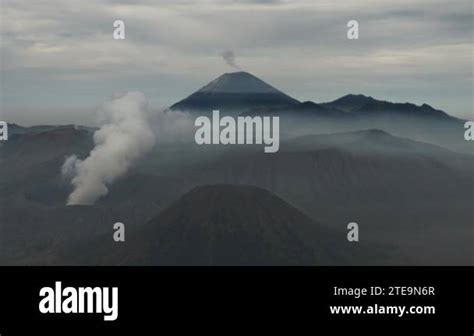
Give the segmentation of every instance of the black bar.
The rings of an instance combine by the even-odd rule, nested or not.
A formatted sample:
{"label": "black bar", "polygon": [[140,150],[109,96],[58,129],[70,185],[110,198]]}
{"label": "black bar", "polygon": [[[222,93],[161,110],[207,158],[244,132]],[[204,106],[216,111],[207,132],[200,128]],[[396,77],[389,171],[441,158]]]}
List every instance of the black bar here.
{"label": "black bar", "polygon": [[[447,332],[451,335],[473,335],[473,267],[261,267],[193,267],[189,268],[171,267],[2,267],[0,281],[0,332],[2,336],[31,334],[30,327],[37,334],[49,333],[94,335],[119,334],[162,334],[187,330],[195,333],[215,330],[225,333],[238,330],[247,334],[258,330],[267,331],[287,331],[294,334],[323,335],[330,334],[326,330],[351,332],[355,334],[367,334],[377,331],[380,335],[387,331],[398,331]],[[42,314],[39,310],[39,292],[42,287],[54,287],[56,281],[61,281],[63,287],[119,287],[118,319],[114,321],[104,321],[101,314]],[[432,314],[398,316],[377,314],[369,315],[332,315],[329,310],[330,305],[406,305],[435,306],[436,312]],[[360,298],[333,295],[334,286],[344,288],[361,288],[399,286],[432,286],[436,295],[420,296],[364,296]]]}

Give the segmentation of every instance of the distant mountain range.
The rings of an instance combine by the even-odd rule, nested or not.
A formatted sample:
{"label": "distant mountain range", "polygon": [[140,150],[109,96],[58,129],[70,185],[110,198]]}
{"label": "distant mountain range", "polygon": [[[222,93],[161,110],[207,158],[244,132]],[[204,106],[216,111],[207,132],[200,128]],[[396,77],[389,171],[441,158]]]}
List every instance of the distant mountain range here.
{"label": "distant mountain range", "polygon": [[446,120],[458,120],[449,115],[426,104],[420,106],[410,103],[395,103],[379,100],[368,96],[349,94],[331,102],[323,103],[316,103],[311,101],[301,102],[282,92],[253,75],[247,72],[225,73],[188,97],[171,106],[170,109],[192,112],[206,113],[218,108],[223,113],[235,114],[239,112],[248,115],[314,116],[331,118],[378,117],[396,116],[407,117],[415,117]]}
{"label": "distant mountain range", "polygon": [[323,106],[340,110],[345,112],[359,114],[371,114],[398,113],[407,116],[413,116],[415,115],[424,117],[445,118],[451,117],[446,113],[440,110],[437,110],[426,104],[420,106],[410,103],[393,103],[391,102],[378,100],[368,96],[349,94],[345,96],[328,103],[322,103]]}
{"label": "distant mountain range", "polygon": [[29,127],[25,127],[14,123],[8,123],[8,131],[10,137],[14,135],[21,134],[36,134],[49,131],[69,130],[73,129],[77,130],[92,131],[96,130],[94,128],[78,125],[37,125]]}

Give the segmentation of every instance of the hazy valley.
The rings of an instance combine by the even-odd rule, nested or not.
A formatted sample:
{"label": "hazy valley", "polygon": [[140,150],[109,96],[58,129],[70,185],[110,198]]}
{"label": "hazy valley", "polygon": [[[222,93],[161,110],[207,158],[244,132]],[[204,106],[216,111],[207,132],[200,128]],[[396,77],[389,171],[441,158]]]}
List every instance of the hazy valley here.
{"label": "hazy valley", "polygon": [[[474,177],[474,158],[471,144],[463,140],[463,121],[427,105],[402,104],[385,102],[361,95],[348,95],[329,103],[299,102],[247,73],[240,72],[222,76],[187,98],[172,106],[166,113],[185,113],[192,118],[218,108],[223,114],[253,116],[279,115],[281,119],[281,143],[278,153],[266,154],[259,146],[197,146],[191,132],[177,141],[161,141],[123,177],[110,185],[108,194],[92,205],[65,205],[72,188],[68,180],[61,176],[61,168],[66,157],[72,154],[84,159],[92,149],[94,129],[74,126],[46,126],[26,128],[10,124],[10,139],[0,146],[0,207],[0,264],[147,264],[262,265],[417,264],[472,264]],[[348,222],[358,222],[362,241],[348,244],[346,237]],[[126,243],[114,243],[112,226],[116,221],[126,224]]]}

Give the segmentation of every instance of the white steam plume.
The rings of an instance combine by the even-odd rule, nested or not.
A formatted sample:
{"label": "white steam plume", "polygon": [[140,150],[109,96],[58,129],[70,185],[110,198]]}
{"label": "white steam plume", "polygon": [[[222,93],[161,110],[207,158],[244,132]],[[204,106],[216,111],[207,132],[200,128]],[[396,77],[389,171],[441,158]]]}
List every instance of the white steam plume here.
{"label": "white steam plume", "polygon": [[121,96],[117,96],[112,100],[104,104],[101,110],[105,124],[93,134],[95,146],[86,159],[80,160],[74,155],[67,158],[62,167],[63,177],[72,176],[71,183],[74,187],[73,192],[68,196],[67,205],[92,204],[98,199],[108,193],[108,187],[118,178],[124,175],[133,164],[146,153],[151,150],[155,143],[155,136],[149,125],[145,109],[146,103],[144,95],[139,92],[129,92]]}
{"label": "white steam plume", "polygon": [[237,65],[236,61],[236,57],[233,51],[232,50],[228,50],[223,52],[222,51],[221,55],[225,62],[230,66],[238,70],[241,70],[240,66]]}
{"label": "white steam plume", "polygon": [[167,143],[180,143],[194,141],[194,135],[195,129],[194,122],[194,118],[187,112],[175,110],[171,111],[166,109],[153,114],[151,120],[154,129],[156,130],[157,140],[160,144]]}

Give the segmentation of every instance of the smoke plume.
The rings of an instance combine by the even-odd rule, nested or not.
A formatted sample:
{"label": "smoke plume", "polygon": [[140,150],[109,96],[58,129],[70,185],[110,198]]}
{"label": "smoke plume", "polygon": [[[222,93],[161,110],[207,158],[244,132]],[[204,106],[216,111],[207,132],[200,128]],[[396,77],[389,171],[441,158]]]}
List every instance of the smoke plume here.
{"label": "smoke plume", "polygon": [[152,115],[151,122],[156,133],[157,141],[159,144],[170,143],[185,143],[190,141],[194,141],[194,135],[195,129],[194,122],[194,118],[187,112],[175,110],[171,111],[167,110],[162,110]]}
{"label": "smoke plume", "polygon": [[155,143],[155,136],[149,125],[145,109],[146,103],[144,95],[138,92],[130,92],[121,96],[117,96],[109,102],[105,103],[99,111],[102,115],[105,124],[93,134],[95,146],[86,159],[82,160],[73,155],[67,158],[62,167],[61,171],[64,177],[69,177],[74,188],[67,201],[67,205],[92,204],[98,199],[108,193],[108,187],[118,178],[124,175],[135,162],[152,149]]}
{"label": "smoke plume", "polygon": [[240,66],[237,65],[236,61],[236,57],[233,51],[232,50],[228,50],[223,52],[222,51],[221,55],[225,62],[230,66],[238,70],[241,70]]}

